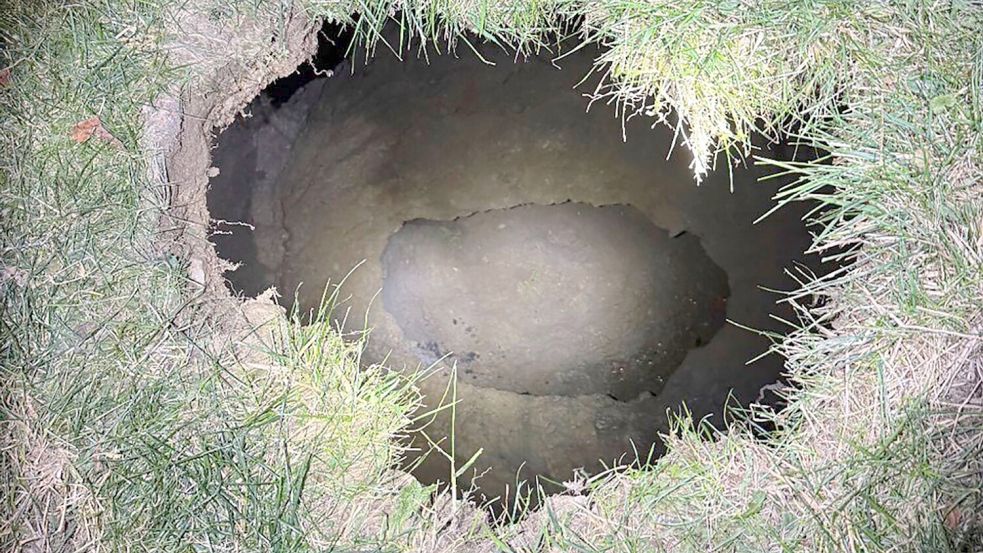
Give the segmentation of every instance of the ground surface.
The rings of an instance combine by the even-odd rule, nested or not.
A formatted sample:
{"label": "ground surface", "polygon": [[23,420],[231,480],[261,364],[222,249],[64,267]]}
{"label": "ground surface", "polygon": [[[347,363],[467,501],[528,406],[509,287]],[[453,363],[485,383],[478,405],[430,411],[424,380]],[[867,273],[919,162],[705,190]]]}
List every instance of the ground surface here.
{"label": "ground surface", "polygon": [[[684,240],[707,253],[684,253],[682,270],[714,275],[708,260],[727,273],[727,285],[697,278],[708,290],[696,294],[698,311],[685,320],[712,326],[726,304],[726,318],[756,328],[783,329],[769,314],[788,315],[766,288],[793,289],[783,272],[810,243],[797,210],[788,208],[754,226],[751,221],[769,209],[779,181],[756,182],[762,171],[736,168],[732,194],[724,166],[699,187],[694,186],[686,151],[679,150],[667,161],[673,137],[667,131],[629,124],[622,142],[622,124],[607,106],[597,104],[586,114],[588,87],[572,88],[588,71],[595,52],[588,48],[558,62],[561,72],[544,59],[516,63],[486,51],[497,67],[447,56],[400,62],[385,51],[371,64],[326,80],[318,94],[305,89],[278,111],[255,103],[254,134],[246,142],[256,145],[262,132],[274,137],[271,150],[262,145],[246,153],[224,137],[214,159],[222,174],[213,180],[209,202],[213,218],[251,222],[256,230],[220,225],[234,234],[216,238],[222,256],[246,265],[227,276],[248,295],[274,284],[287,297],[298,288],[302,308],[316,307],[326,281],[338,282],[358,264],[345,283],[349,328],[360,326],[365,314],[372,329],[368,359],[414,369],[450,352],[459,360],[504,339],[528,345],[540,339],[527,332],[537,324],[526,318],[524,335],[507,336],[507,326],[478,327],[472,336],[453,339],[455,316],[442,309],[452,303],[453,288],[422,284],[420,301],[394,299],[399,286],[386,279],[385,247],[401,243],[404,223],[418,219],[449,221],[487,210],[504,210],[525,204],[548,206],[570,201],[596,206],[626,204],[665,232],[651,240]],[[767,349],[768,340],[732,325],[725,325],[704,345],[688,333],[650,376],[657,383],[611,389],[584,374],[550,394],[545,380],[526,363],[464,366],[457,392],[455,451],[460,463],[485,448],[475,467],[483,492],[501,495],[520,470],[522,479],[542,475],[563,482],[580,466],[593,470],[632,450],[631,442],[645,450],[666,427],[666,412],[684,401],[697,416],[719,413],[730,392],[743,404],[754,400],[762,386],[773,382],[781,371],[781,360],[773,356],[744,365]],[[418,273],[441,272],[442,282],[465,289],[479,279],[510,280],[502,275],[484,275],[473,265],[466,275],[448,275],[428,262],[446,254],[435,243],[415,246],[412,264]],[[632,322],[647,316],[649,305],[597,307],[580,315]],[[432,406],[446,389],[450,365],[443,362],[423,386]],[[416,474],[426,481],[448,478],[448,467],[432,454]],[[595,260],[625,263],[611,272],[620,279],[632,264],[623,256],[594,251]],[[539,303],[525,303],[515,289],[507,293],[520,319]],[[626,287],[628,292],[644,294],[644,281],[659,278],[652,272]],[[440,310],[441,323],[420,321],[421,309]],[[437,439],[447,423],[443,416],[426,430]],[[644,243],[624,244],[623,252],[638,256]],[[602,331],[615,340],[634,340],[610,327]],[[309,110],[307,123],[285,127],[280,121],[295,121]],[[584,329],[569,328],[563,348]],[[581,278],[570,278],[561,285],[592,285]],[[581,267],[582,276],[612,277]],[[472,256],[476,253],[465,247],[453,255]],[[534,355],[565,355],[554,348]],[[406,278],[390,267],[389,278]],[[251,194],[248,182],[260,181]],[[478,238],[473,247],[489,246]],[[493,298],[494,289],[478,294]]]}

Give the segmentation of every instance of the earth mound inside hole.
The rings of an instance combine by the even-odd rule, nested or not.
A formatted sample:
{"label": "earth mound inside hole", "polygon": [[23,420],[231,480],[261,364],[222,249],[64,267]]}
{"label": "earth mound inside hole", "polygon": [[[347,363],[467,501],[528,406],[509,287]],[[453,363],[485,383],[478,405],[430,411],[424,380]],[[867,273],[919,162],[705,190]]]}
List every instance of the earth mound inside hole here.
{"label": "earth mound inside hole", "polygon": [[[801,220],[809,205],[788,206],[756,224],[752,221],[775,206],[772,197],[787,180],[758,167],[719,168],[698,187],[673,131],[637,117],[625,123],[602,105],[586,111],[585,93],[595,89],[596,79],[580,82],[592,69],[598,50],[587,46],[555,62],[549,53],[521,60],[484,46],[477,49],[492,67],[471,56],[396,57],[383,50],[367,64],[342,62],[331,79],[314,79],[290,94],[260,95],[243,118],[220,135],[213,162],[221,171],[211,180],[207,206],[215,222],[214,242],[221,257],[239,265],[226,274],[233,291],[252,296],[275,285],[285,305],[305,313],[318,307],[326,286],[344,281],[336,321],[355,331],[365,321],[372,331],[362,359],[412,373],[426,367],[428,377],[418,384],[426,402],[419,415],[439,407],[456,375],[455,407],[421,419],[409,442],[416,449],[405,464],[422,483],[448,482],[452,469],[444,456],[431,450],[431,440],[447,450],[453,422],[455,468],[482,452],[458,480],[463,489],[475,482],[483,496],[515,498],[517,482],[541,477],[547,492],[557,491],[582,468],[589,473],[662,450],[658,435],[669,430],[667,411],[678,412],[683,403],[695,419],[707,417],[720,426],[725,403],[749,404],[781,376],[783,360],[767,352],[769,338],[723,321],[780,334],[794,315],[772,290],[795,288],[785,269],[795,266],[820,273],[818,260],[802,255],[811,239]],[[760,156],[790,159],[816,154],[761,147]]]}
{"label": "earth mound inside hole", "polygon": [[599,207],[571,202],[546,206],[528,205],[477,213],[451,221],[412,220],[391,236],[382,258],[384,275],[383,302],[407,338],[416,342],[422,361],[429,365],[442,360],[456,364],[461,378],[476,386],[525,394],[574,396],[601,393],[622,401],[636,398],[645,391],[656,395],[690,348],[708,342],[724,322],[727,276],[705,253],[695,237],[685,233],[674,238],[631,206],[613,205]]}

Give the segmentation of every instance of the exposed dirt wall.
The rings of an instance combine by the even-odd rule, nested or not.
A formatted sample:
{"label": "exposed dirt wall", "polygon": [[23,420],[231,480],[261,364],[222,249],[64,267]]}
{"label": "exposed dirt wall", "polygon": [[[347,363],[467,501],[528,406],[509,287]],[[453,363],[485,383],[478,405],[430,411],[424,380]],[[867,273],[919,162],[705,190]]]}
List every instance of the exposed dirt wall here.
{"label": "exposed dirt wall", "polygon": [[[166,220],[161,223],[162,235],[174,254],[187,263],[190,279],[201,286],[214,299],[229,298],[222,273],[227,266],[217,255],[209,239],[210,221],[206,200],[209,179],[218,173],[210,164],[215,135],[233,120],[263,88],[273,80],[291,73],[315,52],[318,24],[298,8],[281,14],[258,14],[220,23],[202,17],[203,10],[197,7],[176,13],[172,27],[167,31],[174,37],[172,52],[175,64],[189,66],[189,72],[183,86],[170,91],[147,111],[145,141],[153,155],[154,178],[167,180],[161,184],[170,191],[170,210]],[[286,21],[279,20],[280,15],[286,15]]]}

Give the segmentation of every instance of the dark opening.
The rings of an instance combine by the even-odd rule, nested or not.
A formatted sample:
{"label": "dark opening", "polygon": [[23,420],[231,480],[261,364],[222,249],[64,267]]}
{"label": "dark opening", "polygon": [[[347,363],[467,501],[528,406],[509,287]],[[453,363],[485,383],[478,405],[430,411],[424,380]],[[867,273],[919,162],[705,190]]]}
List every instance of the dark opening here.
{"label": "dark opening", "polygon": [[314,55],[310,60],[298,67],[294,73],[276,80],[266,87],[263,93],[270,101],[272,107],[277,108],[288,101],[298,91],[314,80],[333,76],[334,71],[345,59],[348,52],[352,50],[354,35],[353,31],[335,23],[325,23],[317,35],[318,46]]}
{"label": "dark opening", "polygon": [[[208,198],[219,256],[242,265],[226,274],[233,291],[250,297],[276,285],[286,305],[306,312],[317,307],[327,282],[343,283],[349,329],[365,320],[373,329],[365,358],[400,370],[433,367],[421,386],[430,409],[455,396],[455,469],[482,453],[458,478],[465,489],[473,482],[496,509],[516,499],[518,481],[539,482],[548,494],[563,489],[581,467],[591,474],[615,463],[661,454],[658,434],[667,430],[666,410],[677,412],[683,402],[696,419],[708,416],[719,425],[726,401],[748,404],[761,398],[762,388],[779,382],[784,361],[772,354],[746,365],[768,349],[769,339],[724,321],[779,333],[793,315],[772,290],[795,288],[783,271],[797,263],[821,273],[819,260],[802,255],[811,240],[802,220],[808,205],[789,205],[757,224],[751,223],[773,206],[772,196],[786,179],[758,180],[769,172],[760,167],[739,166],[730,171],[722,166],[696,187],[689,166],[689,152],[677,144],[669,160],[673,131],[637,117],[624,125],[609,106],[597,105],[585,112],[596,78],[574,87],[590,70],[598,48],[588,46],[552,64],[557,52],[520,60],[489,46],[478,48],[491,67],[471,55],[430,55],[428,63],[409,50],[400,61],[383,46],[368,66],[342,60],[352,38],[326,27],[315,63],[271,85],[219,139],[213,162],[222,171],[211,182]],[[421,482],[446,482],[453,470],[417,431],[411,442],[420,451],[406,462]],[[425,419],[425,433],[448,452],[451,409]],[[762,157],[815,157],[816,152],[762,144]],[[457,387],[446,393],[453,375]]]}

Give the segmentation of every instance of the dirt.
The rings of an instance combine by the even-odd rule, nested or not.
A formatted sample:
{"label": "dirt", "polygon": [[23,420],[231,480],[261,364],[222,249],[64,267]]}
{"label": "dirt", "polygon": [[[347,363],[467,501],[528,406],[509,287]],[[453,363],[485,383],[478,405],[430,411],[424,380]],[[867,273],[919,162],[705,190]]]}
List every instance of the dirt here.
{"label": "dirt", "polygon": [[[597,53],[589,47],[552,65],[546,57],[516,62],[487,48],[481,52],[497,66],[445,56],[399,61],[386,52],[367,67],[346,68],[276,110],[257,99],[251,131],[226,131],[213,163],[221,170],[211,181],[209,208],[213,218],[247,222],[255,228],[220,223],[215,241],[223,258],[243,265],[226,275],[237,289],[250,295],[272,285],[304,311],[317,306],[327,283],[342,282],[346,303],[336,312],[352,330],[366,322],[373,329],[365,360],[412,372],[433,364],[433,374],[420,384],[431,408],[440,402],[457,361],[455,452],[459,464],[484,451],[469,473],[487,496],[514,494],[514,481],[540,475],[561,483],[582,466],[593,472],[625,455],[659,446],[657,436],[668,429],[666,413],[684,402],[696,417],[718,417],[729,395],[746,404],[781,374],[782,360],[771,355],[747,365],[770,345],[761,335],[719,321],[724,317],[753,328],[780,331],[789,313],[766,288],[793,289],[784,273],[811,241],[800,220],[805,208],[784,209],[755,226],[752,221],[770,208],[781,179],[755,182],[764,172],[756,168],[735,168],[733,194],[725,167],[696,187],[683,150],[665,160],[673,141],[672,131],[631,122],[625,128],[607,105],[585,111],[590,83],[575,90]],[[449,466],[431,454],[414,473],[424,482],[447,480]],[[445,410],[426,430],[436,440],[447,432],[451,410]],[[631,378],[611,379],[611,370],[628,367]],[[568,212],[579,209],[593,214],[580,221]]]}
{"label": "dirt", "polygon": [[230,263],[216,255],[206,197],[209,178],[215,174],[211,152],[215,134],[235,120],[245,106],[272,80],[289,74],[316,49],[318,24],[298,7],[285,10],[261,10],[249,16],[241,15],[231,18],[202,17],[201,5],[192,3],[174,7],[161,30],[167,37],[169,59],[176,66],[194,67],[193,78],[165,92],[144,110],[144,133],[140,141],[150,157],[148,165],[151,180],[160,184],[160,196],[165,208],[158,225],[161,229],[157,246],[164,253],[173,255],[187,265],[195,304],[208,303],[215,322],[246,332],[238,305],[230,300],[223,275]]}
{"label": "dirt", "polygon": [[549,206],[531,205],[479,213],[448,222],[413,219],[392,235],[382,256],[384,308],[395,320],[404,336],[416,343],[419,357],[428,365],[441,361],[456,365],[463,380],[475,386],[538,396],[604,394],[623,401],[635,399],[643,393],[656,394],[691,347],[708,342],[722,325],[727,291],[726,275],[706,256],[695,237],[686,233],[674,239],[631,206],[595,206],[571,202]]}
{"label": "dirt", "polygon": [[[235,256],[226,259],[249,260],[249,269],[237,272],[236,289],[252,298],[269,288],[276,278],[276,270],[281,265],[285,249],[285,232],[282,209],[278,209],[277,180],[284,169],[292,147],[304,125],[311,106],[319,97],[325,80],[315,80],[305,87],[279,108],[275,108],[273,100],[266,96],[261,96],[249,106],[237,123],[226,129],[213,154],[218,173],[212,180],[213,188],[239,189],[245,174],[249,192],[224,194],[218,202],[213,197],[208,209],[212,218],[218,221],[220,228],[232,229],[212,234],[212,240],[220,252],[236,252]],[[235,228],[246,221],[248,226]],[[240,232],[245,228],[252,232]]]}

